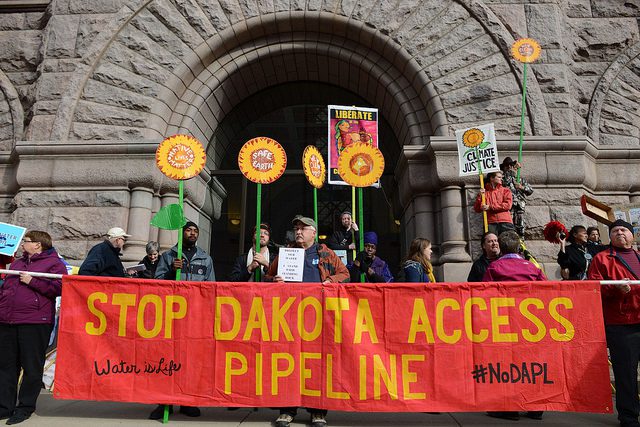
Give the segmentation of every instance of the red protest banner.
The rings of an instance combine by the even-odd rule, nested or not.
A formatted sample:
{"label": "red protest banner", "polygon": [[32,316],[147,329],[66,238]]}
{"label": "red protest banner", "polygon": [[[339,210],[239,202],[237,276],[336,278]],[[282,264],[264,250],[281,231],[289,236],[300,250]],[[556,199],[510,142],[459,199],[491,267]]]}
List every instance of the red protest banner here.
{"label": "red protest banner", "polygon": [[58,398],[181,404],[203,406],[258,406],[273,407],[302,406],[355,411],[433,411],[538,410],[612,412],[612,405],[598,282],[544,282],[404,284],[328,284],[202,283],[65,276],[54,395]]}

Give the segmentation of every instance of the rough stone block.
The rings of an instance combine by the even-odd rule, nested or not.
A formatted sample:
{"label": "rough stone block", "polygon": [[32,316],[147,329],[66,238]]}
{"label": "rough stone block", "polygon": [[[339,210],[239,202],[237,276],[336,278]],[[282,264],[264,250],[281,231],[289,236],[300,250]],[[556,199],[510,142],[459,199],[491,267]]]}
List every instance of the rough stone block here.
{"label": "rough stone block", "polygon": [[484,102],[488,102],[492,99],[495,99],[517,94],[519,93],[519,89],[514,78],[510,73],[487,80],[460,89],[445,93],[441,95],[442,103],[445,108],[456,106],[466,105]]}
{"label": "rough stone block", "polygon": [[615,1],[609,0],[591,0],[591,9],[594,17],[638,17],[640,8],[640,0],[635,0]]}
{"label": "rough stone block", "polygon": [[53,244],[59,254],[68,262],[73,265],[79,266],[82,263],[80,261],[85,259],[89,249],[100,241],[93,241],[57,240],[59,241],[54,240]]}
{"label": "rough stone block", "polygon": [[537,40],[543,48],[561,48],[562,32],[562,12],[559,6],[555,4],[527,4],[525,8],[528,32],[528,36]]}
{"label": "rough stone block", "polygon": [[567,108],[561,109],[563,108],[549,108],[548,111],[549,113],[552,131],[554,135],[570,135],[574,133],[573,111]]}
{"label": "rough stone block", "polygon": [[48,140],[50,136],[54,121],[55,121],[55,115],[35,115],[26,130],[25,134],[25,138],[30,140],[41,141]]}
{"label": "rough stone block", "polygon": [[571,18],[592,18],[591,5],[591,0],[568,0],[567,5],[565,9],[567,16]]}
{"label": "rough stone block", "polygon": [[60,99],[67,90],[72,74],[70,73],[45,73],[40,76],[37,83],[37,99],[42,101],[55,100]]}
{"label": "rough stone block", "polygon": [[48,57],[57,58],[70,58],[75,56],[76,41],[80,19],[78,16],[68,15],[56,15],[51,17],[48,26],[49,30],[48,32],[45,50]]}
{"label": "rough stone block", "polygon": [[499,17],[501,21],[509,31],[515,39],[522,38],[527,36],[527,25],[524,7],[523,5],[509,4],[491,4],[489,6],[494,13]]}
{"label": "rough stone block", "polygon": [[79,101],[75,111],[74,120],[85,123],[94,123],[130,127],[145,127],[150,118],[149,114],[132,110],[124,109],[96,103],[83,101]]}
{"label": "rough stone block", "polygon": [[111,15],[81,15],[80,17],[76,39],[75,50],[77,56],[84,57],[90,46],[94,41],[97,36],[113,18]]}
{"label": "rough stone block", "polygon": [[98,238],[102,237],[109,228],[116,226],[126,228],[128,212],[127,208],[81,207],[83,208],[50,208],[51,213],[49,229],[52,231],[52,237],[59,239],[65,239]]}
{"label": "rough stone block", "polygon": [[632,44],[639,38],[638,33],[638,26],[636,20],[629,18],[607,19],[603,18],[589,19],[575,19],[567,18],[567,24],[572,35],[570,39],[573,41],[573,46],[567,46],[574,61],[603,62],[609,62],[617,55]]}
{"label": "rough stone block", "polygon": [[146,58],[151,60],[168,69],[172,70],[184,64],[180,60],[171,53],[160,47],[145,33],[132,26],[128,26],[119,32],[117,40],[123,45]]}
{"label": "rough stone block", "polygon": [[120,10],[122,6],[128,3],[128,0],[104,0],[89,2],[85,0],[68,0],[68,11],[72,14],[105,14],[114,13]]}
{"label": "rough stone block", "polygon": [[542,92],[551,93],[561,93],[566,92],[568,88],[567,69],[564,64],[533,64],[532,67],[536,76],[539,85]]}
{"label": "rough stone block", "polygon": [[6,73],[15,71],[16,72],[35,71],[40,59],[39,51],[41,44],[41,31],[28,30],[30,31],[6,31],[0,32],[0,69]]}

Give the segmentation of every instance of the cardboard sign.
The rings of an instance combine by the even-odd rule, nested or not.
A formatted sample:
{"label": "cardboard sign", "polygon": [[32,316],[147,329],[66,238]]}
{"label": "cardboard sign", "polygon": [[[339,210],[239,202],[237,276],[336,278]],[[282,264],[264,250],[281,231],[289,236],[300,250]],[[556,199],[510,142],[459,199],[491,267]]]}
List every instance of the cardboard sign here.
{"label": "cardboard sign", "polygon": [[264,137],[257,137],[246,142],[242,147],[238,155],[238,165],[243,175],[249,180],[255,183],[264,184],[268,184],[274,182],[284,173],[287,163],[287,157],[285,152],[281,145],[276,141],[270,138]]}
{"label": "cardboard sign", "polygon": [[280,248],[278,256],[278,267],[277,274],[283,278],[287,282],[302,282],[303,278],[303,274],[305,257],[305,250],[301,248]]}
{"label": "cardboard sign", "polygon": [[6,223],[0,222],[0,254],[9,256],[13,256],[19,247],[24,235],[26,231],[26,228]]}
{"label": "cardboard sign", "polygon": [[177,134],[165,139],[159,145],[156,151],[156,163],[161,172],[171,179],[180,180],[184,180],[189,179],[199,174],[205,166],[206,160],[206,154],[202,145],[198,140],[191,136],[187,135]]}
{"label": "cardboard sign", "polygon": [[493,123],[455,131],[459,157],[459,176],[478,175],[481,173],[495,172],[500,170],[500,165]]}
{"label": "cardboard sign", "polygon": [[[328,183],[336,185],[351,185],[343,180],[338,171],[339,164],[338,160],[343,150],[355,143],[360,142],[366,143],[378,149],[378,109],[350,106],[328,105]],[[374,186],[380,186],[377,182]]]}

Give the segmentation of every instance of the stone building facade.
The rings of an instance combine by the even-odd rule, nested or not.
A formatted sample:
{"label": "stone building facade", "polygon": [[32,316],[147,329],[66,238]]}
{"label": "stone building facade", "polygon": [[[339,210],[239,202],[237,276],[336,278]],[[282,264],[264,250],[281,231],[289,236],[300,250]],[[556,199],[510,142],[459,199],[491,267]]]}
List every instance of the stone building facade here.
{"label": "stone building facade", "polygon": [[[187,215],[201,225],[203,247],[208,247],[214,222],[220,217],[228,190],[216,176],[221,164],[237,154],[237,140],[248,123],[274,109],[302,103],[328,104],[330,88],[342,90],[377,108],[387,124],[394,155],[386,159],[392,185],[388,187],[393,213],[400,222],[401,251],[415,235],[428,236],[434,243],[440,279],[462,280],[476,254],[482,222],[470,207],[478,190],[477,180],[458,177],[454,130],[488,122],[495,123],[501,156],[515,155],[518,143],[523,67],[510,57],[510,45],[520,37],[534,37],[543,47],[542,57],[528,68],[524,174],[535,189],[527,210],[529,248],[547,263],[551,277],[556,248],[542,240],[542,226],[553,217],[567,224],[594,223],[581,215],[578,200],[585,193],[608,203],[640,203],[640,46],[638,2],[617,0],[409,0],[372,2],[357,0],[13,0],[0,3],[0,219],[50,231],[62,255],[79,261],[107,228],[118,224],[133,233],[124,255],[131,262],[143,257],[146,240],[157,239],[164,248],[173,244],[176,235],[150,227],[149,219],[160,207],[177,200],[177,185],[162,176],[153,163],[156,146],[164,137],[177,133],[190,133],[207,145],[207,168],[186,184]],[[312,84],[306,91],[299,83]]]}

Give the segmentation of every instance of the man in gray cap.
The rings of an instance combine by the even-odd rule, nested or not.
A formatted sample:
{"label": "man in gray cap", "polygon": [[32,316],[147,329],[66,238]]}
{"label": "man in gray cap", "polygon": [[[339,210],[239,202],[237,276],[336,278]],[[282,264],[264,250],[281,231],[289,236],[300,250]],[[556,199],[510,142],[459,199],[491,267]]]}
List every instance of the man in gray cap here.
{"label": "man in gray cap", "polygon": [[[183,250],[182,259],[177,259],[177,244],[162,254],[159,260],[155,275],[155,279],[176,280],[176,270],[181,269],[181,273],[180,280],[187,281],[215,281],[215,276],[212,258],[202,249],[196,245],[199,235],[199,228],[194,222],[188,221],[184,226],[182,230],[183,234]],[[190,417],[200,417],[201,411],[196,407],[184,406],[180,406],[179,412]],[[164,405],[160,404],[149,414],[149,419],[155,420],[163,418],[164,414]],[[169,404],[169,413],[173,414],[173,406]]]}
{"label": "man in gray cap", "polygon": [[[639,427],[640,404],[638,397],[637,371],[640,352],[640,286],[632,286],[625,284],[600,286],[607,344],[610,353],[616,388],[616,406],[621,427]],[[628,222],[618,219],[609,225],[610,247],[595,255],[588,271],[588,280],[640,280],[640,253],[633,249],[634,239],[634,229]]]}
{"label": "man in gray cap", "polygon": [[102,242],[92,247],[88,253],[78,272],[79,275],[117,277],[125,277],[125,269],[120,259],[121,251],[124,246],[129,235],[121,227],[112,227],[107,233],[106,239]]}
{"label": "man in gray cap", "polygon": [[[297,215],[292,222],[295,235],[295,246],[305,249],[305,257],[303,271],[303,282],[340,283],[349,280],[349,272],[346,267],[335,253],[325,245],[316,243],[315,238],[317,231],[317,225],[313,219]],[[275,422],[275,427],[289,427],[297,413],[297,407],[280,408],[280,415]],[[311,415],[311,427],[325,427],[327,410],[307,408]],[[283,278],[277,274],[278,264],[278,256],[271,264],[265,280],[269,281],[284,282]]]}

